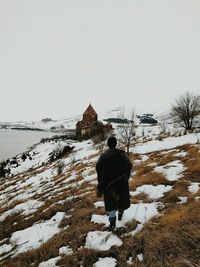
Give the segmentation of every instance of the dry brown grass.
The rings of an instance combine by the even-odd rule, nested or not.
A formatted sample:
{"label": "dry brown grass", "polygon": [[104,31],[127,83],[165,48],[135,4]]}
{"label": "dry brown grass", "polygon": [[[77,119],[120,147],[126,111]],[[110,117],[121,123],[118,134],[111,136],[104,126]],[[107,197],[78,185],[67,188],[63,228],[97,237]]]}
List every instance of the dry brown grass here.
{"label": "dry brown grass", "polygon": [[153,171],[150,172],[144,175],[137,175],[137,172],[136,175],[130,181],[130,189],[135,191],[136,187],[146,184],[159,185],[159,184],[168,185],[172,185],[176,182],[167,180],[163,174]]}
{"label": "dry brown grass", "polygon": [[117,261],[117,266],[127,266],[127,260],[132,254],[133,243],[133,239],[131,237],[127,237],[121,238],[123,237],[119,236],[122,240],[123,238],[123,242],[122,246],[119,247],[113,246],[111,250],[107,251],[98,251],[84,248],[80,250],[79,251],[77,256],[79,260],[81,265],[84,267],[91,267],[98,259],[99,258],[112,257],[116,259]]}
{"label": "dry brown grass", "polygon": [[185,172],[184,171],[184,175],[185,179],[186,179],[192,182],[199,182],[200,180],[200,158],[194,158],[196,159],[192,159],[186,162],[185,165],[187,168]]}
{"label": "dry brown grass", "polygon": [[[16,259],[8,259],[5,263],[7,267],[14,266],[38,266],[39,262],[48,260],[49,259],[58,256],[58,251],[60,247],[68,245],[72,248],[74,252],[74,256],[66,256],[60,261],[62,266],[67,263],[71,263],[76,264],[73,266],[78,266],[77,260],[78,256],[77,253],[81,253],[77,249],[84,245],[86,236],[89,231],[92,231],[97,229],[101,229],[101,225],[96,225],[90,222],[92,214],[96,211],[93,204],[94,200],[90,195],[90,198],[78,199],[70,204],[71,205],[66,207],[66,212],[70,211],[72,216],[71,218],[65,219],[60,223],[60,227],[68,225],[70,227],[62,231],[50,239],[39,248],[19,255],[14,258]],[[52,217],[54,212],[60,211],[64,211],[63,207],[61,206],[52,207],[44,213],[47,215],[42,215],[43,219],[47,219],[47,217]]]}
{"label": "dry brown grass", "polygon": [[198,158],[194,158],[190,160],[187,161],[185,165],[188,169],[186,173],[192,173],[190,174],[196,173],[200,173],[200,157]]}
{"label": "dry brown grass", "polygon": [[[199,151],[193,146],[180,147],[188,152],[188,156],[181,159],[187,168],[182,179],[170,182],[160,173],[156,173],[153,167],[147,164],[155,163],[160,165],[164,165],[176,159],[172,152],[162,155],[156,152],[149,154],[149,159],[134,167],[136,174],[130,181],[130,189],[135,190],[137,186],[145,184],[160,185],[158,184],[170,185],[174,185],[172,191],[165,194],[161,200],[166,205],[163,208],[164,215],[151,221],[145,226],[143,230],[134,237],[125,235],[134,230],[137,224],[134,220],[126,225],[126,229],[119,229],[115,232],[123,242],[122,247],[113,247],[108,251],[97,251],[84,248],[86,236],[89,231],[100,230],[104,229],[103,225],[91,223],[91,218],[92,214],[105,214],[104,209],[96,209],[93,203],[98,200],[95,191],[95,185],[93,190],[89,182],[85,182],[78,186],[74,187],[74,183],[83,180],[82,173],[87,167],[95,167],[96,163],[74,163],[66,173],[53,178],[57,185],[62,185],[70,175],[70,171],[75,171],[78,178],[68,183],[72,186],[66,189],[62,188],[49,200],[46,200],[51,188],[42,194],[34,196],[46,201],[44,206],[40,207],[33,215],[26,220],[19,214],[11,215],[0,227],[0,239],[7,238],[15,231],[24,229],[32,225],[36,222],[52,218],[59,211],[63,211],[72,217],[63,219],[59,226],[61,228],[69,226],[66,230],[62,230],[39,248],[19,255],[12,259],[8,259],[0,266],[14,266],[19,267],[37,266],[41,262],[57,256],[60,247],[68,245],[73,249],[73,255],[69,256],[62,256],[62,259],[58,262],[59,266],[79,267],[82,263],[82,267],[90,267],[97,261],[99,257],[113,257],[117,259],[117,266],[122,267],[127,266],[127,261],[129,257],[133,257],[133,264],[130,266],[139,267],[158,267],[162,266],[171,267],[192,267],[186,264],[192,263],[195,267],[200,263],[200,236],[199,229],[200,221],[199,202],[192,199],[200,193],[192,194],[187,190],[190,181],[199,181]],[[76,196],[83,192],[87,192],[90,187],[90,192],[84,196],[80,196],[62,205],[55,204],[57,201],[62,200],[70,196]],[[150,199],[144,194],[140,194],[131,198],[131,203],[138,203],[139,200],[150,203]],[[177,205],[178,196],[188,196],[188,203],[183,205]],[[134,154],[130,154],[131,160],[141,159],[140,155]],[[140,263],[137,257],[142,252],[144,256],[144,261]],[[94,174],[96,170],[92,169],[89,174]],[[12,224],[17,221],[19,224]]]}
{"label": "dry brown grass", "polygon": [[82,171],[86,166],[86,164],[85,164],[81,162],[82,163],[76,163],[78,164],[74,165],[74,170],[77,172]]}
{"label": "dry brown grass", "polygon": [[4,205],[0,206],[0,214],[1,214],[7,211],[12,209],[16,206],[24,202],[23,200],[15,200],[10,203],[8,204],[5,203]]}
{"label": "dry brown grass", "polygon": [[141,176],[147,174],[152,171],[153,171],[154,168],[153,167],[148,165],[144,163],[140,165],[135,167],[136,171],[136,175],[139,176]]}
{"label": "dry brown grass", "polygon": [[[53,217],[57,212],[62,211],[67,213],[70,209],[71,209],[73,201],[67,201],[63,204],[65,205],[52,205],[53,201],[47,201],[44,205],[39,208],[38,209],[35,213],[33,213],[31,217],[30,217],[25,220],[25,216],[21,215],[20,212],[11,215],[7,217],[6,218],[5,220],[1,222],[0,227],[0,239],[2,239],[10,237],[13,232],[17,231],[22,230],[27,228],[31,226],[36,222],[43,220],[47,220]],[[18,223],[16,225],[15,221],[16,222]]]}
{"label": "dry brown grass", "polygon": [[179,197],[182,196],[190,196],[190,192],[187,190],[190,183],[189,182],[184,180],[179,180],[181,181],[177,181],[173,187],[173,189],[171,191],[167,192],[163,198],[161,198],[161,201],[165,203],[177,203],[179,200],[180,202]]}
{"label": "dry brown grass", "polygon": [[133,163],[135,160],[140,160],[140,154],[134,153],[130,153],[129,158]]}
{"label": "dry brown grass", "polygon": [[91,175],[96,174],[96,170],[94,169],[93,169],[89,171],[88,174],[89,175]]}
{"label": "dry brown grass", "polygon": [[[164,216],[157,218],[146,226],[140,233],[135,236],[134,240],[133,251],[133,255],[138,254],[138,249],[140,249],[140,253],[142,252],[144,256],[144,260],[140,266],[153,267],[151,266],[159,267],[161,266],[172,267],[170,266],[177,267],[190,266],[185,263],[191,263],[191,266],[199,266],[200,262],[200,210],[199,204],[196,200],[186,205],[174,206],[169,209]],[[135,260],[132,266],[137,266]]]}
{"label": "dry brown grass", "polygon": [[55,186],[58,184],[60,184],[70,177],[71,176],[68,172],[67,174],[63,174],[56,176],[53,177],[54,183],[55,181]]}
{"label": "dry brown grass", "polygon": [[136,204],[141,201],[145,203],[149,203],[152,202],[152,201],[147,194],[146,194],[142,192],[132,197],[131,198],[131,203]]}
{"label": "dry brown grass", "polygon": [[87,166],[90,167],[94,167],[95,169],[96,165],[96,162],[91,162],[90,164],[89,162]]}
{"label": "dry brown grass", "polygon": [[70,255],[68,256],[63,256],[61,260],[59,260],[57,264],[59,265],[57,266],[64,267],[71,266],[76,267],[80,267],[80,265],[78,259],[77,260],[76,255]]}
{"label": "dry brown grass", "polygon": [[161,165],[159,166],[164,165],[165,165],[169,163],[178,159],[178,158],[174,153],[173,151],[165,155],[163,155],[161,156],[159,161],[158,166]]}
{"label": "dry brown grass", "polygon": [[197,145],[184,145],[186,146],[181,146],[180,148],[185,150],[188,154],[188,155],[181,159],[181,160],[186,168],[187,169],[183,172],[184,178],[185,179],[191,182],[199,182],[200,180],[200,153],[199,149]]}

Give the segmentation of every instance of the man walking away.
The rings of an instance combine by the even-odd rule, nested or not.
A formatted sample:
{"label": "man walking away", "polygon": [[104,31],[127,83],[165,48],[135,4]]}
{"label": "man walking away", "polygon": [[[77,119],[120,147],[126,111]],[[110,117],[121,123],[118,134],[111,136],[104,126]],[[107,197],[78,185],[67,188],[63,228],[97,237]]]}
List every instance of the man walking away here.
{"label": "man walking away", "polygon": [[126,153],[122,150],[116,149],[117,142],[116,138],[112,136],[108,138],[107,143],[109,149],[104,152],[99,158],[96,165],[97,177],[98,177],[97,196],[99,197],[104,196],[105,209],[108,213],[110,223],[109,228],[110,230],[114,230],[116,226],[116,211],[118,211],[118,220],[121,220],[123,215],[124,211],[130,207],[130,200],[128,180],[129,180],[132,164],[129,159]]}

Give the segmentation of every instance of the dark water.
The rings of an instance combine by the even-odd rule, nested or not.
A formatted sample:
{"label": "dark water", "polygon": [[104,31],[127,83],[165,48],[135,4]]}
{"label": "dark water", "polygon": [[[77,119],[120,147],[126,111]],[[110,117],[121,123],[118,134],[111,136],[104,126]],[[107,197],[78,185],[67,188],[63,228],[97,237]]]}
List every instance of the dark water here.
{"label": "dark water", "polygon": [[27,150],[27,148],[34,144],[38,142],[43,138],[48,137],[55,135],[56,134],[51,132],[37,131],[28,131],[12,130],[0,129],[0,161],[1,161],[14,156]]}

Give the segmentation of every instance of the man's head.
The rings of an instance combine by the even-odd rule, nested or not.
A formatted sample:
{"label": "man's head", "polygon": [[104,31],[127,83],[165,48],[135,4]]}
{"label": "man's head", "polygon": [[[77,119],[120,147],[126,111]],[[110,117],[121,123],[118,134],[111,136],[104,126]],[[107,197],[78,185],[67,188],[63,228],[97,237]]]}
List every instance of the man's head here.
{"label": "man's head", "polygon": [[107,144],[109,148],[115,148],[117,144],[117,139],[113,136],[112,136],[108,138],[107,143]]}

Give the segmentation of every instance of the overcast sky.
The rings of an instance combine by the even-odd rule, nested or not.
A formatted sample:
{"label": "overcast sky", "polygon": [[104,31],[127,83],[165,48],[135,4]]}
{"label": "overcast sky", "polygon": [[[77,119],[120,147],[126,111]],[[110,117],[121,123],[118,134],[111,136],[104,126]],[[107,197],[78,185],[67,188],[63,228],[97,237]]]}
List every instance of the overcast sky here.
{"label": "overcast sky", "polygon": [[197,93],[200,88],[200,0],[81,0],[0,0],[0,121],[33,120],[39,120],[45,117],[51,117],[55,119],[71,117],[82,113],[90,102],[99,113],[104,114],[109,109],[124,105],[128,108],[135,108],[136,112],[149,112],[166,111],[177,97],[187,91]]}

